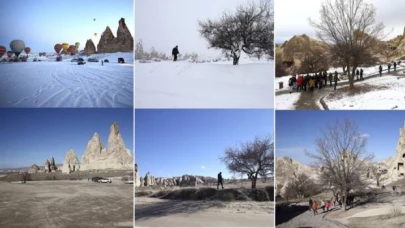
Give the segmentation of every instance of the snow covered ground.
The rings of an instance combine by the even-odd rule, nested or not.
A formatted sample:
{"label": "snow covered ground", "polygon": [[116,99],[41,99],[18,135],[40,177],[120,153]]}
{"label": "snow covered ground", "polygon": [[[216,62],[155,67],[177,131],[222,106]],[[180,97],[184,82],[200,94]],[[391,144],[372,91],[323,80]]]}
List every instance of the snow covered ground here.
{"label": "snow covered ground", "polygon": [[140,63],[136,62],[135,73],[135,85],[136,89],[135,100],[135,104],[136,108],[274,108],[274,62],[265,60],[255,61],[241,57],[240,65],[234,67],[231,62],[205,63],[192,63],[185,61],[174,62],[168,61],[149,63]]}
{"label": "snow covered ground", "polygon": [[340,98],[335,97],[335,98],[326,97],[325,100],[326,103],[331,110],[338,109],[372,110],[376,110],[405,109],[405,77],[401,77],[390,75],[384,75],[384,76],[364,81],[355,85],[368,84],[382,88],[350,96],[346,95]]}
{"label": "snow covered ground", "polygon": [[295,110],[295,104],[298,100],[300,96],[300,93],[294,92],[296,93],[289,94],[285,94],[277,96],[276,97],[276,109],[279,110]]}
{"label": "snow covered ground", "polygon": [[[55,56],[42,57],[38,57],[42,62],[33,62],[34,54],[29,57],[28,62],[8,63],[0,64],[0,107],[90,107],[101,107],[105,108],[110,107],[133,107],[133,53],[114,53],[110,54],[96,54],[88,57],[104,59],[111,61],[101,66],[101,62],[87,62],[87,57],[81,57],[86,61],[86,65],[78,65],[74,62],[71,62],[72,56],[64,56],[62,62],[55,62]],[[118,57],[125,58],[126,64],[118,64]]]}

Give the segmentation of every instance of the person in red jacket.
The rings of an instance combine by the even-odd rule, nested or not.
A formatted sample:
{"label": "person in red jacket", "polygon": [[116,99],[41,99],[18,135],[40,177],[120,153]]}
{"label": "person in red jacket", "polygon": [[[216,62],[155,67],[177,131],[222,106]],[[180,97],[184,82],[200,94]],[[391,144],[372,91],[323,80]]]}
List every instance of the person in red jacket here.
{"label": "person in red jacket", "polygon": [[303,81],[303,77],[300,75],[297,79],[297,92],[302,90]]}

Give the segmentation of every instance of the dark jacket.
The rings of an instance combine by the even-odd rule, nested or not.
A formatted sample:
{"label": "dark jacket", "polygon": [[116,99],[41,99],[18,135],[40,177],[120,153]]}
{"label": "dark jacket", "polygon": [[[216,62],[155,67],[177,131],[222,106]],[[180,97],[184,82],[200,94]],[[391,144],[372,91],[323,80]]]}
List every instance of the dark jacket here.
{"label": "dark jacket", "polygon": [[179,54],[178,47],[174,47],[176,48],[173,48],[172,53],[172,55],[178,55]]}
{"label": "dark jacket", "polygon": [[220,172],[218,175],[218,181],[221,182],[222,182],[222,174]]}
{"label": "dark jacket", "polygon": [[336,71],[334,77],[334,82],[335,82],[339,81],[338,77],[338,73]]}

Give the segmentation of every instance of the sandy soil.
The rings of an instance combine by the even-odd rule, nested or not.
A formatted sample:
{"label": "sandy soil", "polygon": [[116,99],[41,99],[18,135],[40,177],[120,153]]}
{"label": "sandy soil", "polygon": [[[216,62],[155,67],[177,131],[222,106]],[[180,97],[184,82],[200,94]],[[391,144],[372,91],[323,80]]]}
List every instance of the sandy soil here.
{"label": "sandy soil", "polygon": [[168,227],[252,227],[274,227],[274,209],[273,202],[255,202],[251,201],[243,202],[198,201],[187,201],[167,200],[144,197],[137,197],[135,200],[135,227],[157,227],[161,226]]}
{"label": "sandy soil", "polygon": [[90,183],[86,181],[40,181],[28,182],[24,184],[0,182],[0,227],[6,227],[10,228],[17,227],[65,228],[92,227],[133,227],[133,203],[132,199],[133,185],[126,185],[121,182],[114,182],[110,184],[106,184]]}

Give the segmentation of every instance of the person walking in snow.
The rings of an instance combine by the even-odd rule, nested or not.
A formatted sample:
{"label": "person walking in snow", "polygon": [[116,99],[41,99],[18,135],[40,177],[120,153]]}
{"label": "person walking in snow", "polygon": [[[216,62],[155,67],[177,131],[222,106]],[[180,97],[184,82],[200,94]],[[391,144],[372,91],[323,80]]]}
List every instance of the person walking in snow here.
{"label": "person walking in snow", "polygon": [[222,172],[218,173],[218,176],[217,189],[219,189],[219,184],[221,184],[222,188],[223,189],[224,189],[223,184]]}
{"label": "person walking in snow", "polygon": [[358,68],[356,71],[356,77],[357,75],[356,79],[358,82],[359,78],[360,72]]}
{"label": "person walking in snow", "polygon": [[329,77],[330,87],[332,87],[333,75],[331,71],[329,74]]}
{"label": "person walking in snow", "polygon": [[388,63],[388,73],[390,73],[391,63]]}
{"label": "person walking in snow", "polygon": [[178,49],[178,45],[177,45],[173,48],[172,52],[173,58],[174,56],[174,61],[177,61],[177,55],[179,55],[180,54]]}
{"label": "person walking in snow", "polygon": [[396,70],[397,62],[396,64],[395,60],[393,64],[394,66],[394,73]]}
{"label": "person walking in snow", "polygon": [[363,69],[360,69],[360,80],[363,81],[364,80],[363,77]]}
{"label": "person walking in snow", "polygon": [[103,62],[104,62],[102,59],[101,64],[103,67]]}
{"label": "person walking in snow", "polygon": [[338,73],[339,72],[335,71],[334,80],[334,90],[336,90],[338,79],[339,81],[338,77]]}
{"label": "person walking in snow", "polygon": [[312,199],[309,199],[309,211],[313,210],[312,209],[313,203]]}
{"label": "person walking in snow", "polygon": [[382,66],[380,64],[379,69],[380,78],[382,75]]}

